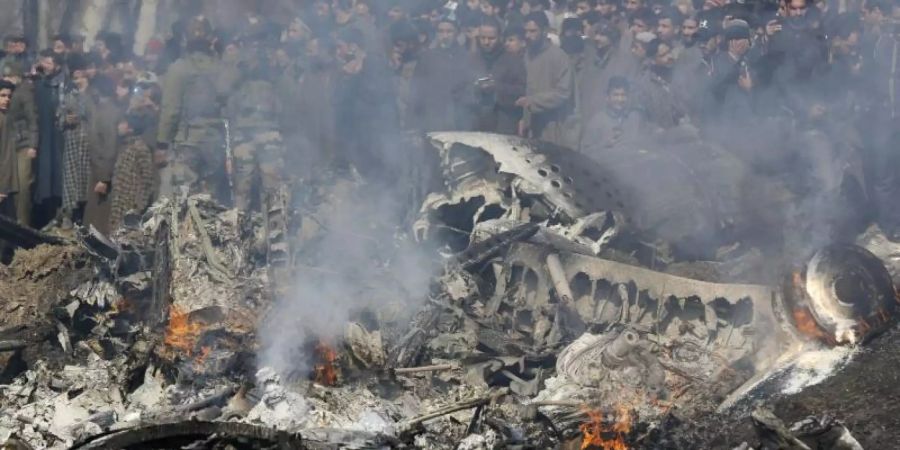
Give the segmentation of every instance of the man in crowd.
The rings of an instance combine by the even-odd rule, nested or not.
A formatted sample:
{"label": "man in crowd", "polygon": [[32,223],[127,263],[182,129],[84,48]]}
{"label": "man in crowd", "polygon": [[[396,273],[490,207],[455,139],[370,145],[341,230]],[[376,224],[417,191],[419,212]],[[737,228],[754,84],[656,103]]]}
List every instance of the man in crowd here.
{"label": "man in crowd", "polygon": [[[475,81],[477,115],[475,125],[475,130],[508,134],[516,134],[519,120],[521,120],[521,109],[515,105],[515,101],[525,94],[526,83],[523,57],[514,44],[511,52],[504,43],[500,23],[488,20],[483,23],[479,31],[479,52],[475,54],[473,63],[478,77]],[[508,39],[520,40],[522,36],[512,33]]]}
{"label": "man in crowd", "polygon": [[15,208],[10,206],[13,204],[11,196],[14,191],[14,184],[16,164],[14,160],[15,156],[14,147],[9,141],[13,133],[7,134],[8,127],[6,125],[7,115],[15,86],[11,83],[4,80],[0,80],[0,134],[0,168],[0,214],[8,217],[15,218]]}
{"label": "man in crowd", "polygon": [[4,38],[5,54],[2,61],[5,63],[10,62],[14,62],[25,68],[31,68],[32,64],[32,55],[29,53],[27,39],[21,35],[11,35]]}
{"label": "man in crowd", "polygon": [[83,223],[85,227],[92,226],[102,234],[110,234],[110,213],[113,173],[119,147],[118,130],[117,126],[125,111],[115,102],[116,81],[106,75],[99,75],[92,80],[91,87],[94,96],[88,140],[90,171]]}
{"label": "man in crowd", "polygon": [[121,226],[126,213],[134,211],[140,214],[150,205],[154,192],[154,165],[152,159],[152,152],[142,136],[145,125],[141,116],[133,115],[128,115],[118,120],[117,126],[118,146],[116,159],[112,174],[110,199],[109,230],[115,230]]}
{"label": "man in crowd", "polygon": [[590,57],[587,60],[580,92],[582,117],[585,123],[589,122],[596,114],[603,110],[607,97],[607,90],[611,77],[620,76],[626,79],[633,77],[637,69],[634,58],[630,54],[627,49],[623,50],[619,45],[621,34],[618,28],[612,23],[604,20],[592,26],[591,31],[592,38],[589,43],[587,52]]}
{"label": "man in crowd", "polygon": [[[246,55],[238,69],[238,80],[226,89],[231,93],[228,104],[227,115],[232,131],[232,144],[234,148],[234,205],[241,210],[249,211],[254,204],[261,210],[268,195],[274,193],[282,182],[282,171],[284,164],[284,148],[278,120],[283,110],[273,79],[276,75],[269,59],[265,52],[253,52]],[[259,192],[261,196],[255,203],[252,195],[257,175],[260,181]]]}
{"label": "man in crowd", "polygon": [[212,27],[205,17],[195,17],[187,28],[186,54],[170,67],[164,81],[156,157],[157,163],[165,165],[161,174],[160,194],[164,196],[173,195],[178,187],[186,187],[189,191],[222,194],[223,184],[222,170],[225,166],[224,143],[224,126],[220,107],[217,78],[222,68],[212,52],[211,43]]}
{"label": "man in crowd", "polygon": [[418,121],[416,128],[424,132],[455,130],[467,130],[472,128],[472,115],[465,94],[470,91],[470,86],[474,79],[474,75],[470,68],[470,56],[457,40],[458,28],[456,22],[444,16],[437,22],[437,33],[434,46],[421,54],[412,78],[412,117]]}
{"label": "man in crowd", "polygon": [[374,180],[392,179],[392,173],[406,156],[396,154],[399,128],[396,99],[390,77],[390,71],[385,61],[364,51],[363,36],[358,30],[351,28],[342,31],[338,36],[335,48],[335,57],[337,68],[335,79],[335,104],[336,147],[340,164],[345,168],[352,166],[364,176]]}
{"label": "man in crowd", "polygon": [[600,158],[604,152],[608,152],[611,148],[637,140],[641,127],[639,114],[632,108],[630,100],[630,85],[625,77],[615,76],[609,79],[607,90],[607,97],[604,108],[592,117],[585,129],[585,153],[596,158]]}
{"label": "man in crowd", "polygon": [[35,190],[33,199],[36,208],[35,226],[42,226],[51,222],[55,224],[61,223],[61,216],[58,211],[63,194],[63,164],[64,142],[61,103],[64,96],[64,83],[63,62],[61,58],[50,50],[45,50],[40,53],[36,70],[40,75],[35,84],[35,99],[38,115],[39,142],[35,165]]}
{"label": "man in crowd", "polygon": [[3,82],[13,86],[18,95],[13,95],[5,115],[2,131],[2,149],[5,153],[2,164],[4,169],[9,170],[6,196],[8,208],[11,201],[14,205],[15,217],[18,223],[27,226],[31,226],[32,188],[34,180],[33,162],[37,155],[38,137],[37,114],[34,93],[34,85],[30,79],[24,78],[24,71],[18,63],[13,61],[4,61],[0,67]]}
{"label": "man in crowd", "polygon": [[63,164],[62,229],[68,229],[72,227],[73,222],[80,222],[79,212],[86,199],[88,179],[90,174],[88,140],[88,128],[90,124],[89,113],[92,107],[91,94],[88,90],[90,82],[86,70],[86,62],[81,56],[71,58],[67,66],[70,73],[71,87],[66,94],[62,105],[64,149]]}
{"label": "man in crowd", "polygon": [[528,46],[525,54],[526,76],[526,95],[516,101],[515,105],[524,108],[525,114],[520,126],[520,134],[563,145],[578,139],[565,135],[564,122],[573,111],[573,98],[574,80],[568,56],[559,48],[551,44],[547,36],[549,22],[542,10],[526,16],[524,25],[526,41]]}

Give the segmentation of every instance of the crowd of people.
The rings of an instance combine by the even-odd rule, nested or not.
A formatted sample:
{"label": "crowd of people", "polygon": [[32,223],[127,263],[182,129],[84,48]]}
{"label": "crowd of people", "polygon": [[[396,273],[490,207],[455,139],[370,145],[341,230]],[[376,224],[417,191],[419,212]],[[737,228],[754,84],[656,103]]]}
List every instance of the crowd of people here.
{"label": "crowd of people", "polygon": [[[900,4],[895,0],[567,0],[311,0],[299,3],[304,14],[284,20],[248,10],[239,24],[225,29],[191,13],[174,24],[169,35],[150,40],[140,57],[131,53],[122,35],[102,32],[89,52],[81,36],[55,36],[51,47],[34,55],[22,36],[7,36],[0,71],[0,207],[5,215],[32,226],[84,224],[107,233],[119,226],[126,212],[146,208],[156,197],[185,192],[207,192],[242,209],[254,208],[260,196],[324,165],[355,168],[363,177],[394,180],[419,160],[421,136],[432,131],[482,131],[530,137],[571,148],[600,160],[639,144],[665,150],[667,140],[688,135],[721,144],[758,171],[793,176],[789,146],[803,146],[812,160],[859,160],[860,185],[892,237],[900,237],[900,208],[890,207],[900,189],[897,83],[900,54]],[[821,163],[803,166],[816,173]],[[819,184],[842,184],[840,177]]]}

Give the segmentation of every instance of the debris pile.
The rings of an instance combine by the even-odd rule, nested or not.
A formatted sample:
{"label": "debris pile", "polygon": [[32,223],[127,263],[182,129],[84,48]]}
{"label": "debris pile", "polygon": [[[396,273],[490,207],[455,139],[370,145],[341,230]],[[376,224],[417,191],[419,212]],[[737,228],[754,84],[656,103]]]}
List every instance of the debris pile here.
{"label": "debris pile", "polygon": [[[691,239],[709,226],[682,218],[663,238],[653,231],[661,226],[607,173],[573,153],[514,138],[470,133],[436,133],[430,140],[441,161],[442,186],[423,200],[411,233],[404,233],[397,209],[365,201],[369,186],[351,175],[327,174],[296,189],[271,195],[262,214],[240,214],[199,195],[160,201],[108,239],[88,229],[67,240],[34,235],[0,276],[0,440],[27,448],[211,448],[239,441],[256,448],[404,447],[415,448],[653,448],[670,428],[720,417],[748,416],[753,401],[803,387],[822,377],[795,378],[805,354],[865,341],[892,324],[897,304],[890,273],[877,257],[860,247],[837,244],[814,254],[809,264],[772,283],[759,276],[767,260],[753,250],[720,249],[717,261],[686,260],[669,238]],[[834,418],[810,419],[789,429],[770,413],[752,414],[763,446],[786,441],[795,448],[858,448],[848,429]]]}

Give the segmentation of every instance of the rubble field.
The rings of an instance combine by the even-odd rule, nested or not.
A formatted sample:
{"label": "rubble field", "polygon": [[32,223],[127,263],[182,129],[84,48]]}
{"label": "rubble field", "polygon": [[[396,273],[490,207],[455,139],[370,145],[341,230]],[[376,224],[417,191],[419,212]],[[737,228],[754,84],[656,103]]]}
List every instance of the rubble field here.
{"label": "rubble field", "polygon": [[475,133],[437,133],[430,136],[438,181],[402,202],[386,201],[353,173],[325,173],[264,199],[261,213],[241,213],[200,195],[163,199],[108,238],[86,229],[71,236],[52,236],[0,221],[0,238],[20,246],[10,266],[0,266],[0,444],[4,449],[407,448],[438,449],[560,448],[567,449],[837,449],[890,448],[898,438],[897,397],[898,332],[895,327],[897,250],[873,227],[853,243],[832,244],[815,250],[804,263],[773,264],[768,255],[737,240],[714,246],[707,260],[685,251],[686,242],[699,242],[721,223],[714,202],[693,199],[709,207],[701,214],[670,210],[667,217],[609,169],[595,165],[574,152],[516,138]]}

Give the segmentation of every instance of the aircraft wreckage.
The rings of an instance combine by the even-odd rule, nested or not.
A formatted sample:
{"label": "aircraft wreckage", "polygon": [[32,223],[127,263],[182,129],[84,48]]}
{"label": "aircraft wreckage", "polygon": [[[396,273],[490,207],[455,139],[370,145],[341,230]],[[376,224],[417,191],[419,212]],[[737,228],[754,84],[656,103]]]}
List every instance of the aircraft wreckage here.
{"label": "aircraft wreckage", "polygon": [[[758,252],[725,252],[719,260],[697,261],[703,246],[726,247],[734,232],[727,210],[700,185],[689,185],[678,202],[649,197],[618,171],[567,149],[509,136],[456,132],[430,134],[427,143],[439,160],[440,186],[425,197],[411,230],[419,246],[437,249],[441,268],[420,299],[395,307],[397,297],[419,295],[389,279],[401,277],[386,243],[351,231],[340,236],[379,249],[366,260],[370,274],[321,263],[323,234],[329,232],[329,209],[366,189],[359,180],[330,174],[304,184],[303,195],[273,194],[261,215],[238,214],[198,195],[159,202],[109,240],[85,231],[75,239],[59,239],[0,222],[3,239],[28,238],[1,279],[17,279],[40,292],[44,312],[7,299],[9,317],[0,321],[0,440],[38,448],[165,448],[173,445],[204,449],[239,441],[251,448],[376,448],[548,448],[571,443],[580,448],[654,447],[646,436],[676,410],[683,420],[730,408],[755,395],[766,395],[767,380],[789,371],[793,360],[811,349],[857,345],[892,324],[898,306],[890,273],[881,260],[862,247],[847,244],[829,245],[767,284],[759,275],[767,263]],[[343,285],[338,294],[374,297],[374,304],[348,312],[342,330],[329,337],[306,332],[290,351],[297,371],[265,366],[266,327],[282,338],[307,325],[276,307],[295,282],[326,283],[330,276]],[[773,436],[794,439],[774,417],[758,411],[753,422]],[[852,439],[839,423],[823,420],[817,427]],[[654,166],[660,161],[639,156],[627,164]],[[318,289],[318,302],[330,302],[329,289]],[[660,177],[681,178],[676,169]]]}

